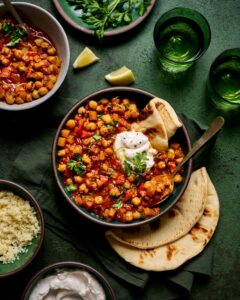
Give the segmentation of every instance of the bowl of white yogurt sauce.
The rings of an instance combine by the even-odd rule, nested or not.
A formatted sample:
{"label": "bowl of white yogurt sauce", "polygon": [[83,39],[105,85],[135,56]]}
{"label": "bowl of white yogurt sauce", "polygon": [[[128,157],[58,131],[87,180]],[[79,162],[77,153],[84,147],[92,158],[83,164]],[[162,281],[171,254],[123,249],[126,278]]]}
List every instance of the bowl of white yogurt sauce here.
{"label": "bowl of white yogurt sauce", "polygon": [[22,300],[116,300],[113,289],[103,275],[91,267],[87,265],[77,262],[60,262],[48,266],[41,270],[31,279],[22,296]]}

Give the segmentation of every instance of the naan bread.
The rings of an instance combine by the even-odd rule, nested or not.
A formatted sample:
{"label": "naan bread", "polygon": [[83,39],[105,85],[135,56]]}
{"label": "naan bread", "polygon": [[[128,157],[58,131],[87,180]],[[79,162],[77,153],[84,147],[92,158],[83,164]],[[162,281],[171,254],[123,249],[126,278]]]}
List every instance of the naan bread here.
{"label": "naan bread", "polygon": [[130,229],[113,229],[106,232],[106,236],[110,236],[123,243],[141,249],[150,249],[158,247],[176,240],[185,235],[196,223],[202,215],[207,199],[207,172],[205,168],[202,168],[192,173],[187,189],[183,195],[171,210],[159,218],[159,220],[153,223]]}
{"label": "naan bread", "polygon": [[169,103],[164,100],[157,98],[152,98],[143,110],[140,122],[132,124],[131,129],[135,131],[140,131],[147,135],[151,144],[153,148],[157,149],[159,151],[168,149],[168,140],[175,134],[177,129],[182,126],[182,125],[177,116],[174,110]]}
{"label": "naan bread", "polygon": [[205,247],[213,235],[217,225],[219,217],[219,200],[215,189],[209,177],[208,176],[207,187],[207,198],[206,205],[203,212],[203,215],[190,231],[183,237],[173,242],[160,247],[147,250],[141,250],[134,247],[123,244],[111,236],[106,236],[113,249],[124,259],[131,264],[141,269],[153,271],[163,271],[176,269],[188,260],[199,254]]}

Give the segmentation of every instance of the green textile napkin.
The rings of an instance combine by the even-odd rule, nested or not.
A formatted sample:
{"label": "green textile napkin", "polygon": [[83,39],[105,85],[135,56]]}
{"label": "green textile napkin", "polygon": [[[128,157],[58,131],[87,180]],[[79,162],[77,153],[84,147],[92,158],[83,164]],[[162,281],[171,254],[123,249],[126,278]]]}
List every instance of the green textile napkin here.
{"label": "green textile napkin", "polygon": [[[58,261],[69,260],[83,262],[93,267],[102,273],[110,283],[115,291],[117,299],[121,300],[142,299],[163,299],[167,300],[174,299],[179,299],[189,294],[196,274],[211,275],[212,255],[212,244],[208,245],[204,251],[198,256],[174,271],[162,272],[148,272],[134,267],[127,263],[114,252],[104,237],[105,227],[95,224],[82,217],[70,206],[62,195],[57,185],[52,171],[51,154],[52,143],[58,126],[62,118],[72,105],[73,100],[59,97],[57,106],[54,102],[43,105],[37,109],[13,115],[6,112],[0,112],[0,125],[5,127],[5,134],[0,136],[1,151],[0,170],[0,177],[14,181],[24,186],[35,196],[43,210],[46,226],[46,233],[43,248],[38,256],[30,267],[16,278],[5,279],[4,285],[0,284],[0,293],[5,295],[8,290],[9,299],[19,299],[21,292],[31,276],[45,266]],[[197,123],[181,114],[182,119],[187,127],[193,143],[201,135],[203,131]],[[209,152],[213,143],[210,143],[194,160],[194,169],[206,164],[204,153]],[[15,289],[10,288],[14,282]]]}

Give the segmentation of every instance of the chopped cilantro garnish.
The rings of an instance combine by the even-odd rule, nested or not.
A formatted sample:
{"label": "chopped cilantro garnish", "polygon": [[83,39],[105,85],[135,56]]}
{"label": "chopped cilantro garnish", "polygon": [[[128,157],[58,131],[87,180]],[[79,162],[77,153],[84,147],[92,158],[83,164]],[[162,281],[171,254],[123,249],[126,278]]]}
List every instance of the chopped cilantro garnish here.
{"label": "chopped cilantro garnish", "polygon": [[10,36],[11,38],[10,42],[6,45],[9,47],[13,47],[14,46],[21,41],[21,40],[27,33],[23,29],[16,27],[15,27],[8,23],[3,23],[2,26],[2,31],[4,36]]}
{"label": "chopped cilantro garnish", "polygon": [[77,159],[78,160],[69,160],[68,163],[68,168],[72,171],[73,171],[78,175],[82,175],[86,173],[86,166],[82,163],[80,154]]}
{"label": "chopped cilantro garnish", "polygon": [[102,137],[100,135],[94,134],[92,137],[96,140],[100,140]]}
{"label": "chopped cilantro garnish", "polygon": [[115,205],[114,203],[112,207],[116,209],[118,209],[122,207],[123,206],[123,202],[120,200],[116,202],[115,201]]}
{"label": "chopped cilantro garnish", "polygon": [[71,184],[67,186],[67,190],[70,192],[72,192],[76,190],[78,188],[73,184],[71,182]]}
{"label": "chopped cilantro garnish", "polygon": [[141,174],[142,174],[146,171],[147,163],[146,165],[147,157],[147,153],[145,152],[141,152],[143,153],[137,153],[132,159],[124,161],[124,170],[127,176],[130,176],[132,173],[135,174],[135,178],[137,181],[139,185],[141,181]]}

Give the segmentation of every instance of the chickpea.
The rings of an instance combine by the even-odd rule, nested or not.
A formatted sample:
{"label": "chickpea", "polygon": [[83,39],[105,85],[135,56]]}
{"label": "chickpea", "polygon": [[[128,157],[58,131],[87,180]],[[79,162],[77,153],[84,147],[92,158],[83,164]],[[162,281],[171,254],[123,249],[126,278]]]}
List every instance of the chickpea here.
{"label": "chickpea", "polygon": [[130,182],[134,182],[135,178],[135,177],[132,173],[131,175],[127,177],[128,181]]}
{"label": "chickpea", "polygon": [[134,111],[137,112],[138,110],[136,104],[133,104],[133,103],[129,105],[129,109],[130,111]]}
{"label": "chickpea", "polygon": [[129,189],[131,185],[129,181],[125,181],[124,186],[124,188]]}
{"label": "chickpea", "polygon": [[19,96],[18,95],[15,99],[15,103],[19,104],[23,104],[24,102],[24,100]]}
{"label": "chickpea", "polygon": [[98,187],[102,187],[103,183],[100,179],[97,179],[96,182]]}
{"label": "chickpea", "polygon": [[108,147],[109,144],[107,140],[106,139],[102,139],[102,141],[101,142],[103,147]]}
{"label": "chickpea", "polygon": [[85,114],[86,110],[82,105],[78,110],[78,113],[81,114]]}
{"label": "chickpea", "polygon": [[23,56],[23,51],[21,50],[15,49],[13,52],[13,54],[15,58],[20,60]]}
{"label": "chickpea", "polygon": [[39,80],[43,79],[44,76],[42,72],[37,72],[34,74],[34,78],[37,80]]}
{"label": "chickpea", "polygon": [[87,129],[92,131],[96,130],[97,126],[94,122],[90,122],[88,123],[87,124]]}
{"label": "chickpea", "polygon": [[51,90],[53,88],[54,84],[52,81],[48,81],[45,85],[48,90]]}
{"label": "chickpea", "polygon": [[3,47],[1,51],[2,54],[8,55],[9,54],[11,50],[7,47]]}
{"label": "chickpea", "polygon": [[104,124],[102,120],[98,120],[97,123],[98,128],[101,128],[103,125]]}
{"label": "chickpea", "polygon": [[28,91],[32,91],[34,89],[35,85],[33,82],[34,81],[30,81],[26,84],[26,88]]}
{"label": "chickpea", "polygon": [[19,92],[19,97],[21,97],[25,102],[27,94],[24,90]]}
{"label": "chickpea", "polygon": [[183,178],[180,174],[176,174],[174,177],[174,181],[175,183],[179,183],[182,182]]}
{"label": "chickpea", "polygon": [[131,201],[133,205],[138,206],[141,204],[141,199],[138,197],[134,197]]}
{"label": "chickpea", "polygon": [[118,177],[118,173],[114,171],[114,172],[111,173],[111,178],[116,179]]}
{"label": "chickpea", "polygon": [[103,197],[101,196],[96,196],[94,199],[95,204],[102,204],[103,202]]}
{"label": "chickpea", "polygon": [[77,183],[81,183],[83,180],[84,179],[80,176],[74,176],[74,182]]}
{"label": "chickpea", "polygon": [[98,113],[99,112],[102,112],[103,110],[103,105],[98,105],[96,109]]}
{"label": "chickpea", "polygon": [[83,162],[88,164],[89,162],[90,164],[91,160],[88,155],[84,154],[82,158],[82,160]]}
{"label": "chickpea", "polygon": [[173,149],[169,148],[168,151],[167,155],[169,160],[173,160],[175,157],[175,151]]}
{"label": "chickpea", "polygon": [[101,165],[103,171],[107,172],[109,170],[109,166],[105,163],[103,165],[102,163],[102,167]]}
{"label": "chickpea", "polygon": [[50,80],[54,83],[56,83],[57,79],[57,77],[58,76],[51,74],[48,76],[49,80]]}
{"label": "chickpea", "polygon": [[37,70],[38,70],[45,66],[45,62],[44,61],[41,61],[34,63],[33,68]]}
{"label": "chickpea", "polygon": [[6,95],[6,101],[8,104],[12,104],[16,101],[15,100],[14,96],[8,93]]}
{"label": "chickpea", "polygon": [[35,83],[35,87],[39,89],[39,87],[40,89],[43,85],[41,81],[36,81]]}
{"label": "chickpea", "polygon": [[114,208],[110,208],[108,214],[108,216],[112,219],[113,219],[116,213],[116,210]]}
{"label": "chickpea", "polygon": [[103,98],[102,97],[101,102],[103,105],[107,105],[109,102],[107,98]]}
{"label": "chickpea", "polygon": [[72,184],[72,179],[71,178],[67,178],[66,181],[66,185],[68,185]]}
{"label": "chickpea", "polygon": [[4,66],[6,67],[10,64],[10,60],[4,57],[2,57],[1,61]]}
{"label": "chickpea", "polygon": [[126,105],[124,106],[129,105],[130,102],[129,99],[125,98],[122,100],[123,105]]}
{"label": "chickpea", "polygon": [[56,53],[56,49],[53,47],[52,47],[48,49],[47,52],[49,55],[55,55]]}
{"label": "chickpea", "polygon": [[133,213],[133,219],[140,219],[141,217],[141,213],[137,211],[136,211],[134,212]]}
{"label": "chickpea", "polygon": [[75,120],[71,119],[69,119],[66,124],[66,127],[71,128],[71,129],[75,127],[76,123],[75,125]]}
{"label": "chickpea", "polygon": [[87,184],[82,183],[79,187],[79,191],[83,193],[88,193],[88,189],[86,185]]}
{"label": "chickpea", "polygon": [[161,161],[158,163],[158,168],[161,169],[167,168],[166,167],[166,166],[165,162]]}
{"label": "chickpea", "polygon": [[108,124],[112,123],[112,119],[110,115],[108,114],[106,114],[102,116],[102,121],[107,124]]}
{"label": "chickpea", "polygon": [[48,93],[48,89],[45,87],[40,87],[42,88],[38,88],[40,89],[38,90],[40,95],[43,96],[47,94]]}
{"label": "chickpea", "polygon": [[98,105],[96,101],[92,100],[91,101],[90,100],[88,104],[91,109],[96,110],[96,109]]}
{"label": "chickpea", "polygon": [[133,220],[133,213],[131,211],[127,211],[125,215],[124,216],[124,220],[128,222],[129,222]]}
{"label": "chickpea", "polygon": [[105,154],[109,155],[113,154],[113,152],[112,148],[108,147],[110,148],[107,148],[104,150]]}
{"label": "chickpea", "polygon": [[118,188],[116,187],[112,187],[114,188],[111,188],[109,192],[110,196],[115,197],[121,196],[119,195],[121,194]]}
{"label": "chickpea", "polygon": [[40,46],[42,44],[43,40],[44,39],[38,38],[34,40],[35,44],[38,46]]}
{"label": "chickpea", "polygon": [[48,66],[47,71],[48,74],[57,74],[58,72],[58,67],[55,65],[52,64]]}
{"label": "chickpea", "polygon": [[109,132],[108,128],[106,126],[102,126],[100,129],[100,134],[103,135],[103,136],[108,134]]}
{"label": "chickpea", "polygon": [[62,149],[58,151],[57,154],[59,156],[65,156],[66,154],[66,153],[65,149]]}
{"label": "chickpea", "polygon": [[177,162],[178,165],[183,159],[183,157],[179,157],[181,158],[177,158],[175,161]]}
{"label": "chickpea", "polygon": [[20,65],[18,68],[19,72],[21,73],[25,73],[27,71],[27,67],[24,65]]}
{"label": "chickpea", "polygon": [[47,49],[49,47],[49,43],[43,41],[40,45],[41,48],[43,49]]}
{"label": "chickpea", "polygon": [[28,94],[27,92],[26,99],[25,98],[26,102],[31,102],[32,100],[32,96],[29,92]]}
{"label": "chickpea", "polygon": [[73,152],[75,154],[82,154],[82,147],[80,145],[76,145],[75,147],[74,145]]}
{"label": "chickpea", "polygon": [[35,89],[32,93],[32,97],[35,99],[41,98],[40,97],[39,92],[36,90]]}
{"label": "chickpea", "polygon": [[65,165],[67,164],[60,164],[58,167],[58,171],[60,172],[64,172],[65,171],[67,166]]}

